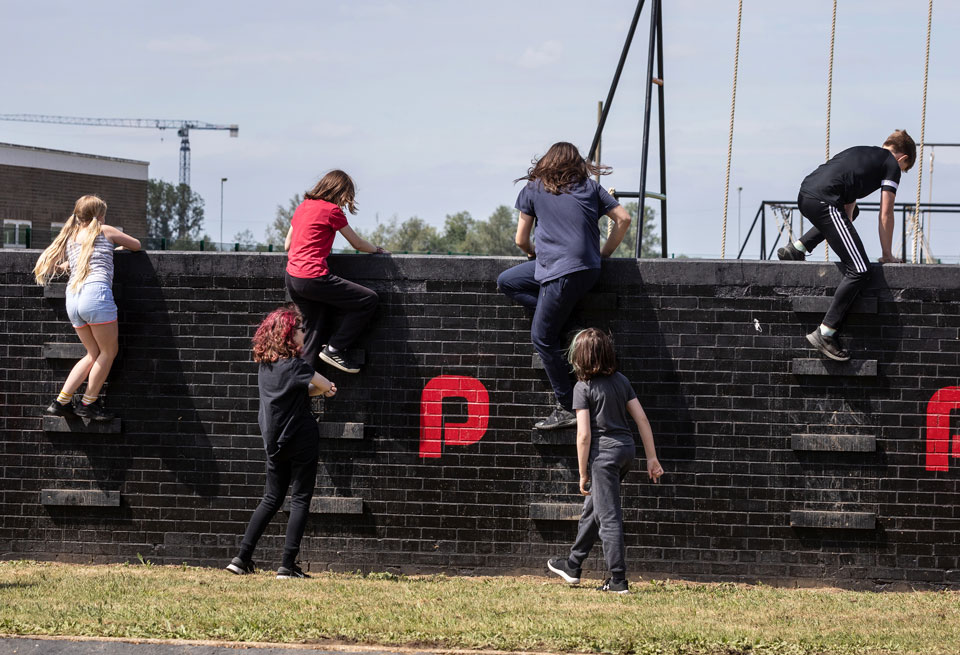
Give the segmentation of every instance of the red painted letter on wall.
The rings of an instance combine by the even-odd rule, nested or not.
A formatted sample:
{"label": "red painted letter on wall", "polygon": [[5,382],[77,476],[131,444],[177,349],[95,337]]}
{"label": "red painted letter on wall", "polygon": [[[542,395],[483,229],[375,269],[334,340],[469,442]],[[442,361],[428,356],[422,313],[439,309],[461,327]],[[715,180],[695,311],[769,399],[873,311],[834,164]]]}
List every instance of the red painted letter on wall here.
{"label": "red painted letter on wall", "polygon": [[[442,443],[444,439],[448,445],[467,445],[479,441],[485,434],[489,418],[489,399],[487,390],[479,380],[467,376],[441,375],[430,380],[424,388],[421,397],[420,458],[437,458],[441,456]],[[443,400],[450,397],[463,398],[467,403],[467,420],[462,423],[443,423]]]}
{"label": "red painted letter on wall", "polygon": [[[950,418],[953,410],[960,408],[960,387],[953,386],[942,388],[935,393],[928,402],[927,411],[926,460],[926,471],[947,471],[949,467],[949,457],[951,449]],[[960,435],[952,435],[952,457],[960,457]]]}

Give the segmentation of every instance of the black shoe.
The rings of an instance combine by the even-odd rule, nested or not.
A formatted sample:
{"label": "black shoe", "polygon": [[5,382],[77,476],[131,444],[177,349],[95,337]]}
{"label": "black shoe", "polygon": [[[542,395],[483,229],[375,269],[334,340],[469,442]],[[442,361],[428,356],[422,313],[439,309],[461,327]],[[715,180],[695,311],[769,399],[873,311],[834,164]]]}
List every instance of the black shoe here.
{"label": "black shoe", "polygon": [[55,399],[45,410],[45,414],[53,416],[57,416],[71,418],[76,416],[73,400],[64,405]]}
{"label": "black shoe", "polygon": [[607,578],[598,589],[600,591],[621,594],[628,594],[629,590],[628,581],[625,579],[621,581],[613,581],[612,578]]}
{"label": "black shoe", "polygon": [[74,410],[75,415],[81,417],[90,419],[94,421],[103,422],[111,421],[115,418],[115,414],[106,410],[103,406],[102,399],[98,398],[97,400],[89,404],[79,403]]}
{"label": "black shoe", "polygon": [[580,582],[581,570],[571,568],[566,558],[554,558],[547,561],[547,567],[548,569],[562,578],[568,583],[572,585],[578,585]]}
{"label": "black shoe", "polygon": [[334,367],[348,373],[358,373],[361,367],[346,356],[344,351],[340,351],[332,352],[327,345],[319,354],[320,359]]}
{"label": "black shoe", "polygon": [[295,564],[292,568],[288,568],[282,566],[278,568],[276,579],[283,579],[306,578],[311,577]]}
{"label": "black shoe", "polygon": [[231,561],[225,568],[233,574],[240,575],[252,574],[255,570],[255,563],[251,560],[246,562],[239,557],[235,557]]}
{"label": "black shoe", "polygon": [[806,336],[809,343],[827,357],[837,361],[846,361],[850,360],[850,354],[840,344],[839,339],[836,335],[832,336],[826,336],[821,333],[819,327]]}
{"label": "black shoe", "polygon": [[534,427],[539,430],[552,430],[574,426],[576,425],[577,421],[576,415],[572,412],[564,408],[558,404],[549,417],[536,423]]}
{"label": "black shoe", "polygon": [[778,249],[777,253],[779,260],[786,261],[804,261],[807,254],[796,249],[793,244],[789,244]]}

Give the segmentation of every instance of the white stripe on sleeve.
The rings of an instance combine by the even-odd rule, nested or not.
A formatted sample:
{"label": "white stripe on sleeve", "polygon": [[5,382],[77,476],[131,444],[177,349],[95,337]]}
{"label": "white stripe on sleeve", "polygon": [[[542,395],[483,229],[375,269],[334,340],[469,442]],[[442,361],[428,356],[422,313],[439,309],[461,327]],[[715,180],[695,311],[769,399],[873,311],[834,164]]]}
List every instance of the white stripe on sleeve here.
{"label": "white stripe on sleeve", "polygon": [[883,180],[881,184],[881,187],[891,187],[895,190],[898,189],[898,183],[892,180]]}

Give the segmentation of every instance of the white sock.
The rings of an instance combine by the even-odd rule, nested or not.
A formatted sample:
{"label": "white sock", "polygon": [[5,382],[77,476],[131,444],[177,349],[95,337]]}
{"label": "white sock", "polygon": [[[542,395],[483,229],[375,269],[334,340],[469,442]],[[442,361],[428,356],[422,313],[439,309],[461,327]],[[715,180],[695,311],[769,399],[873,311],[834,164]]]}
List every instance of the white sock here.
{"label": "white sock", "polygon": [[830,328],[823,324],[819,326],[820,333],[824,336],[830,337],[834,336],[837,330],[834,328]]}
{"label": "white sock", "polygon": [[792,243],[795,249],[805,254],[808,254],[807,251],[803,245],[801,241],[798,240]]}
{"label": "white sock", "polygon": [[337,352],[338,352],[338,349],[334,348],[333,346],[328,344],[326,347],[328,351],[332,352],[330,353]]}

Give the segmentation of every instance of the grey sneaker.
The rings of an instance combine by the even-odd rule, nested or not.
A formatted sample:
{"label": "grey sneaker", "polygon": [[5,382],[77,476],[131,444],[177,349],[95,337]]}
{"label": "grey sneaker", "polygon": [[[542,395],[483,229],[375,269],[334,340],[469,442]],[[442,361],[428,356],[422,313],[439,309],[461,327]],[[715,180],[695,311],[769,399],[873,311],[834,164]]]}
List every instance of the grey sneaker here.
{"label": "grey sneaker", "polygon": [[295,564],[292,568],[288,568],[282,566],[278,568],[276,578],[281,579],[307,578],[311,577]]}
{"label": "grey sneaker", "polygon": [[251,560],[246,562],[239,557],[235,557],[231,561],[225,568],[232,573],[236,575],[245,575],[254,573],[255,569],[255,563]]}
{"label": "grey sneaker", "polygon": [[793,244],[789,244],[778,249],[777,254],[780,261],[805,261],[806,254],[796,249]]}
{"label": "grey sneaker", "polygon": [[358,373],[360,370],[360,365],[355,363],[347,357],[345,351],[331,351],[327,345],[319,354],[319,358],[323,361],[340,370],[349,373]]}
{"label": "grey sneaker", "polygon": [[629,588],[628,581],[625,579],[621,581],[613,581],[612,578],[607,578],[598,589],[600,591],[621,594],[629,594]]}
{"label": "grey sneaker", "polygon": [[558,404],[553,411],[547,418],[536,423],[534,427],[539,430],[553,430],[575,426],[577,422],[576,415]]}
{"label": "grey sneaker", "polygon": [[806,336],[809,343],[827,357],[836,361],[847,361],[851,358],[849,352],[841,347],[838,336],[826,336],[821,333],[819,327]]}
{"label": "grey sneaker", "polygon": [[553,558],[547,561],[547,568],[552,572],[564,579],[568,583],[572,585],[576,585],[580,584],[581,570],[571,568],[566,558]]}

